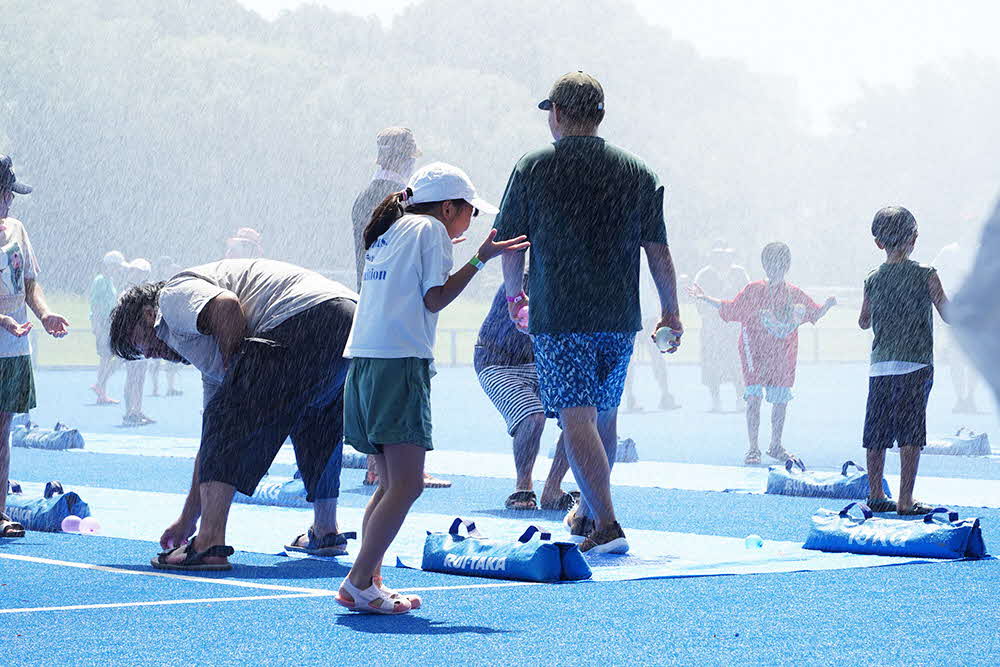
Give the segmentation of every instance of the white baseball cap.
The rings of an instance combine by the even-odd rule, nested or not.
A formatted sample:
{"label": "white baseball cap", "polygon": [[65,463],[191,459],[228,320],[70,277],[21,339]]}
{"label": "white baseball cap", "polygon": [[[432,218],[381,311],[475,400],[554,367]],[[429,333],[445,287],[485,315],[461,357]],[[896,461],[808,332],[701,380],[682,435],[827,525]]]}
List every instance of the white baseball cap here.
{"label": "white baseball cap", "polygon": [[144,258],[140,257],[124,264],[124,268],[139,271],[145,273],[150,273],[152,268],[150,262]]}
{"label": "white baseball cap", "polygon": [[496,206],[479,197],[475,187],[465,172],[457,167],[441,162],[435,162],[420,168],[411,176],[408,186],[413,193],[408,202],[417,203],[439,202],[456,199],[463,199],[483,213],[494,215],[500,211]]}
{"label": "white baseball cap", "polygon": [[123,267],[127,263],[123,254],[117,250],[113,250],[106,253],[103,258],[103,264],[107,266],[118,267]]}

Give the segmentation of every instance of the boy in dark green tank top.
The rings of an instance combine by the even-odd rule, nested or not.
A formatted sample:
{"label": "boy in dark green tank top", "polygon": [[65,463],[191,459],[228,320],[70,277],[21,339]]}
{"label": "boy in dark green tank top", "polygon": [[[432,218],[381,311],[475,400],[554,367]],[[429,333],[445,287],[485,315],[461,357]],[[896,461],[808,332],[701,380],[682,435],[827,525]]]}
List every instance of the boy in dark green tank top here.
{"label": "boy in dark green tank top", "polygon": [[[933,382],[933,306],[947,322],[943,311],[947,304],[947,298],[935,269],[909,259],[917,239],[917,225],[914,217],[906,208],[891,206],[879,210],[872,223],[872,232],[877,246],[886,252],[886,262],[868,276],[864,285],[864,297],[859,323],[862,329],[872,328],[874,332],[871,360],[869,391],[863,445],[867,452],[868,476],[870,488],[868,504],[876,512],[896,511],[901,515],[924,514],[933,508],[912,499],[921,450],[926,445],[926,413],[927,401]],[[883,491],[883,474],[886,450],[898,443],[900,448],[901,480],[897,503],[887,499]]]}

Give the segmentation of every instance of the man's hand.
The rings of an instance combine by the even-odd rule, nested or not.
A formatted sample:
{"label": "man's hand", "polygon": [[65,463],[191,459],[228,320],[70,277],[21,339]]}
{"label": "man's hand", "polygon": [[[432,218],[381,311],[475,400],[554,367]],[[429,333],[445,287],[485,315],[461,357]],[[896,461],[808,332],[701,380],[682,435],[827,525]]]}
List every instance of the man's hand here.
{"label": "man's hand", "polygon": [[22,337],[28,334],[33,326],[28,322],[22,324],[10,317],[3,314],[0,318],[0,328],[17,337]]}
{"label": "man's hand", "polygon": [[48,313],[40,318],[42,324],[46,332],[55,337],[60,338],[67,335],[69,323],[65,318],[60,315],[53,313]]}
{"label": "man's hand", "polygon": [[652,336],[655,343],[656,341],[656,331],[667,327],[676,333],[672,346],[665,350],[661,350],[661,353],[672,353],[676,352],[680,345],[683,332],[683,327],[678,314],[669,313],[662,316],[661,320],[657,325]]}
{"label": "man's hand", "polygon": [[165,530],[160,539],[160,546],[165,550],[173,549],[188,543],[190,537],[195,534],[197,526],[197,519],[188,519],[183,516],[179,518]]}

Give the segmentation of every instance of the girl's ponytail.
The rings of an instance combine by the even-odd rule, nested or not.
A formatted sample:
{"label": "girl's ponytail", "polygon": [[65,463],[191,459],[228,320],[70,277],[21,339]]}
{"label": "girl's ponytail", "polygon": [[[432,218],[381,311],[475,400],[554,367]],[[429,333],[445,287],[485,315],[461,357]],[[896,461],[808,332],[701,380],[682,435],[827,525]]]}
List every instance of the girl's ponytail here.
{"label": "girl's ponytail", "polygon": [[381,235],[385,233],[394,223],[405,215],[406,202],[414,194],[408,186],[403,191],[390,194],[374,210],[370,221],[364,230],[363,237],[365,249],[369,249]]}

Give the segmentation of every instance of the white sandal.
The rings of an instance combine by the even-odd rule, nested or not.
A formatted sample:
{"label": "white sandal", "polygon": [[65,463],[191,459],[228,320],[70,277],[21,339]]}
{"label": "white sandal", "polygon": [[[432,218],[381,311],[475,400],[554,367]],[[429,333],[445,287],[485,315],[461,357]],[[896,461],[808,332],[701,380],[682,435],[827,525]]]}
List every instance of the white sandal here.
{"label": "white sandal", "polygon": [[412,610],[420,609],[422,602],[421,598],[416,595],[405,595],[398,592],[385,586],[384,585],[382,577],[373,577],[373,585],[379,588],[384,594],[393,599],[402,599],[408,601]]}
{"label": "white sandal", "polygon": [[[388,595],[374,584],[364,590],[357,588],[346,577],[342,583],[336,598],[338,603],[352,611],[377,614],[396,615],[409,612],[411,608],[410,604],[404,597],[394,598]],[[378,601],[382,603],[377,605],[373,604]]]}

